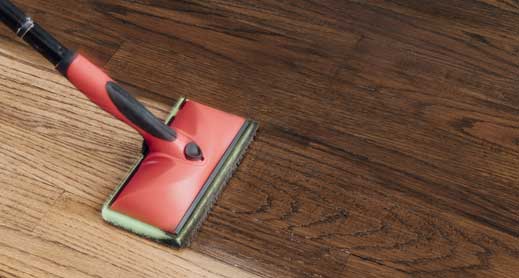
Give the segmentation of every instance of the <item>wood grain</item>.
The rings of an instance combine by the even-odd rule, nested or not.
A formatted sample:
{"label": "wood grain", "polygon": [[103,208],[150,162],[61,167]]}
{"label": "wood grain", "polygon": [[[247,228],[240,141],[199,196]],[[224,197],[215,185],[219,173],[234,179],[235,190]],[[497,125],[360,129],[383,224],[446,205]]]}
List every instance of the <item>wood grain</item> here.
{"label": "wood grain", "polygon": [[[111,184],[116,183],[125,173],[138,154],[138,144],[125,150],[124,143],[139,142],[138,138],[122,125],[90,104],[85,97],[76,92],[67,81],[50,69],[39,59],[42,65],[38,66],[11,57],[24,57],[17,44],[2,43],[0,62],[3,66],[0,70],[1,88],[3,96],[1,116],[10,119],[1,123],[3,146],[0,153],[2,170],[1,175],[3,183],[0,201],[0,231],[2,235],[0,254],[0,277],[239,277],[257,277],[227,264],[192,251],[175,252],[126,233],[113,233],[115,229],[102,221],[99,212],[99,206],[114,187],[107,186],[106,178],[112,177]],[[111,150],[114,138],[123,138],[117,144],[119,150]],[[82,114],[77,114],[77,106],[82,104]],[[115,239],[107,235],[119,235]],[[80,172],[81,179],[75,175]],[[125,261],[116,260],[124,257]]]}
{"label": "wood grain", "polygon": [[98,215],[101,204],[137,156],[141,140],[131,130],[99,110],[25,46],[11,37],[4,28],[0,29],[0,78],[2,129],[0,159],[0,230],[4,236],[0,240],[0,276],[133,277],[217,276],[314,277],[516,277],[519,270],[519,146],[518,76],[519,72],[519,6],[513,1],[292,1],[151,1],[93,0],[77,1],[78,9],[71,9],[68,1],[25,0],[21,5],[68,43],[88,54],[162,118],[176,98],[184,95],[220,109],[259,120],[262,128],[244,161],[215,206],[189,250],[177,252],[141,239],[104,224]]}

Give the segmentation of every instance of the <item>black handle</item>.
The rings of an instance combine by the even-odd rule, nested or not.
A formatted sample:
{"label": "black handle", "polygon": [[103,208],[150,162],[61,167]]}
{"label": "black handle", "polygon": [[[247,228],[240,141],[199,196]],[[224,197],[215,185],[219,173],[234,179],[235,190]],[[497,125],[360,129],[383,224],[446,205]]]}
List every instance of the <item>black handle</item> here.
{"label": "black handle", "polygon": [[70,55],[70,51],[61,44],[51,35],[29,17],[28,17],[9,0],[0,0],[0,20],[6,24],[9,28],[47,59],[55,66],[59,64],[66,55]]}
{"label": "black handle", "polygon": [[0,18],[13,32],[17,32],[20,27],[21,27],[21,23],[25,21],[26,17],[24,13],[20,10],[11,2],[7,0],[0,0]]}

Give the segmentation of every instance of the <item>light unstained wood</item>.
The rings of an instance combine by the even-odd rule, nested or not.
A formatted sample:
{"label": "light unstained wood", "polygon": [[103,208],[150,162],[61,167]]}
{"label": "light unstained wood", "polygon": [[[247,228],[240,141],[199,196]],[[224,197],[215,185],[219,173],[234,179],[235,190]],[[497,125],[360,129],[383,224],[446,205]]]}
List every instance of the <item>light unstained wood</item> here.
{"label": "light unstained wood", "polygon": [[[48,68],[29,64],[11,57],[24,57],[16,46],[3,44],[0,60],[3,66],[0,70],[1,77],[2,99],[0,115],[10,120],[2,122],[4,152],[12,158],[10,162],[2,161],[19,170],[26,169],[28,177],[35,176],[37,181],[45,181],[45,184],[74,193],[97,204],[101,203],[116,183],[118,174],[120,179],[138,153],[138,146],[129,147],[111,148],[114,143],[134,141],[137,146],[140,139],[123,126],[93,105],[81,94],[75,90],[67,80]],[[81,179],[75,173],[81,168]]]}
{"label": "light unstained wood", "polygon": [[[123,240],[113,244],[97,245],[97,252],[87,248],[92,245],[85,244],[79,249],[73,248],[69,241],[78,239],[83,235],[79,232],[70,230],[74,224],[95,228],[90,221],[75,223],[70,221],[62,225],[54,223],[53,229],[67,229],[58,231],[61,236],[69,236],[64,240],[51,240],[7,227],[1,226],[2,240],[0,240],[0,276],[8,278],[15,277],[168,277],[258,277],[239,270],[239,269],[192,251],[186,251],[174,253],[170,249],[161,251],[155,246],[147,244],[148,248],[144,248],[134,241]],[[98,231],[92,231],[84,236],[88,243],[103,242]],[[117,259],[120,255],[124,259],[124,263]],[[84,218],[75,217],[76,221]],[[117,260],[121,265],[114,264]],[[121,238],[112,238],[117,241]],[[139,251],[145,252],[143,256]]]}
{"label": "light unstained wood", "polygon": [[[63,78],[48,67],[42,59],[27,61],[14,57],[25,57],[22,51],[29,51],[12,42],[0,42],[0,74],[2,99],[0,116],[10,120],[0,122],[2,133],[2,148],[0,152],[0,175],[2,182],[0,204],[0,250],[0,277],[240,277],[256,277],[235,267],[189,250],[180,252],[137,238],[112,227],[102,221],[99,210],[101,204],[125,173],[138,154],[141,140],[110,117],[94,107]],[[125,149],[122,142],[136,144]],[[114,143],[119,146],[118,150],[112,148]],[[120,142],[112,138],[123,138]]]}
{"label": "light unstained wood", "polygon": [[[0,78],[2,102],[0,109],[3,117],[7,119],[0,124],[2,129],[2,147],[0,151],[0,163],[2,182],[0,204],[0,226],[5,226],[25,231],[31,231],[52,205],[54,201],[63,191],[55,186],[45,173],[34,171],[30,165],[32,158],[26,154],[32,152],[41,152],[41,148],[30,144],[20,149],[19,138],[26,136],[23,132],[24,128],[13,127],[13,119],[4,113],[8,108],[9,100],[17,102],[10,108],[15,109],[25,100],[21,99],[14,100],[13,95],[7,93],[8,82],[5,73],[13,63],[14,57],[19,56],[28,49],[21,44],[0,38],[1,70]],[[41,60],[36,54],[28,53],[27,59]],[[11,53],[10,49],[16,49]]]}
{"label": "light unstained wood", "polygon": [[[34,236],[43,242],[56,244],[67,250],[72,254],[81,255],[85,258],[70,260],[58,255],[49,254],[48,260],[61,263],[70,263],[69,267],[73,268],[86,277],[92,277],[96,275],[103,277],[249,277],[258,277],[240,269],[196,252],[189,249],[177,251],[122,231],[104,222],[100,217],[98,209],[82,202],[82,198],[72,194],[66,193],[60,198],[34,231]],[[99,264],[95,269],[91,269],[92,264]],[[53,272],[50,266],[49,272]]]}

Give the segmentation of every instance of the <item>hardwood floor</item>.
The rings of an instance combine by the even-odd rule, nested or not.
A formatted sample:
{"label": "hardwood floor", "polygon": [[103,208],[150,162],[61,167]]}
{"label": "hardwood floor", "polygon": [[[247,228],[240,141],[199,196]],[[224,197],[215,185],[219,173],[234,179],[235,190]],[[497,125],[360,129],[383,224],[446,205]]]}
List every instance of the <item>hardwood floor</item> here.
{"label": "hardwood floor", "polygon": [[0,129],[0,277],[419,277],[517,277],[519,262],[519,3],[507,0],[449,1],[252,1],[84,0],[78,1],[28,0],[14,1],[61,40],[88,55],[162,118],[180,95],[259,121],[261,128],[245,159],[199,232],[190,249],[180,251],[166,248],[103,223],[99,208],[139,154],[141,138],[129,128],[95,107],[41,58],[1,26],[0,31]]}

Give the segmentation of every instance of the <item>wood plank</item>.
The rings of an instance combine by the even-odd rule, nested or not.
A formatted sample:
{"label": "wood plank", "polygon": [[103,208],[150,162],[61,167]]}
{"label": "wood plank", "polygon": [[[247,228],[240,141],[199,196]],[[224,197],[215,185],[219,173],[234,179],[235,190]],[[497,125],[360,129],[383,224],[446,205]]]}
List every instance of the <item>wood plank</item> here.
{"label": "wood plank", "polygon": [[[85,277],[105,276],[116,277],[249,277],[258,277],[252,274],[242,271],[235,267],[222,262],[189,250],[176,251],[168,247],[157,244],[120,230],[105,223],[100,217],[99,210],[81,202],[83,198],[67,193],[60,198],[34,232],[35,244],[39,246],[45,244],[49,246],[56,245],[67,252],[67,257],[74,257],[72,268]],[[63,255],[54,253],[48,255],[47,260],[63,263],[69,261]],[[57,274],[51,266],[49,272]],[[91,269],[92,264],[97,265],[95,269]],[[11,268],[20,267],[16,263]]]}
{"label": "wood plank", "polygon": [[[55,186],[49,181],[45,172],[35,172],[29,163],[38,163],[26,155],[33,150],[38,152],[42,150],[36,145],[27,144],[20,148],[19,138],[24,136],[23,130],[13,127],[11,118],[0,112],[6,121],[0,121],[0,127],[2,131],[0,157],[0,178],[2,186],[0,188],[0,226],[8,226],[19,230],[30,231],[34,228],[63,191]],[[41,61],[37,54],[30,52],[25,56],[20,54],[28,49],[16,42],[0,38],[0,52],[2,68],[0,73],[2,102],[0,106],[1,112],[9,109],[7,104],[12,97],[6,91],[5,71],[13,57],[24,57],[28,60],[33,59],[37,61]],[[17,99],[16,107],[20,106],[24,99]],[[22,60],[19,64],[26,63],[35,63]],[[43,65],[43,70],[51,70]],[[13,49],[12,53],[6,49]],[[43,164],[43,160],[39,162]]]}

